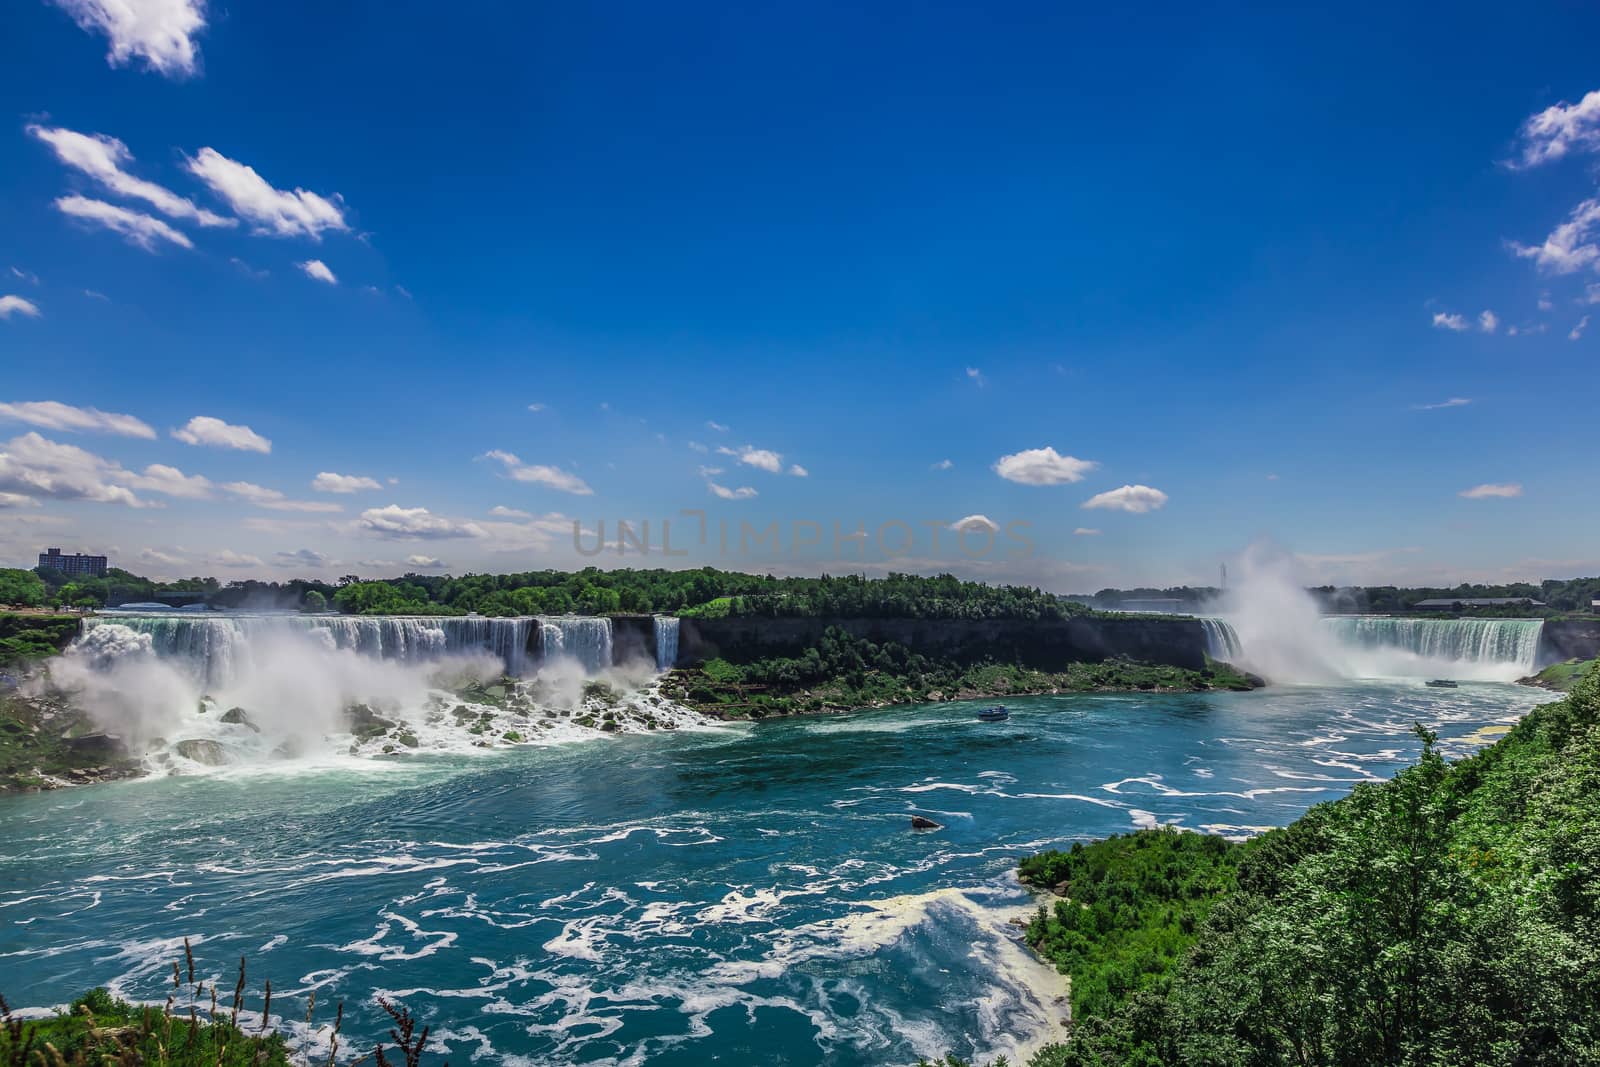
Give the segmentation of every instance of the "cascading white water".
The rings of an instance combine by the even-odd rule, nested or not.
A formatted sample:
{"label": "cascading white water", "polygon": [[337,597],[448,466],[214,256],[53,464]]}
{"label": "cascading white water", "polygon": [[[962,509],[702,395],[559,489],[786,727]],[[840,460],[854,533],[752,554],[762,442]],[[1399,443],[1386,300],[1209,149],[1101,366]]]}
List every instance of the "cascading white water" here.
{"label": "cascading white water", "polygon": [[540,616],[543,662],[548,663],[564,658],[577,662],[589,674],[598,673],[613,666],[613,639],[612,624],[610,618],[574,616]]}
{"label": "cascading white water", "polygon": [[1341,646],[1364,653],[1398,653],[1413,658],[1419,666],[1446,664],[1462,666],[1474,674],[1486,670],[1496,675],[1510,671],[1513,678],[1533,674],[1544,622],[1537,619],[1416,619],[1370,616],[1328,617],[1321,621]]}
{"label": "cascading white water", "polygon": [[1228,621],[1218,618],[1200,618],[1200,622],[1205,634],[1208,656],[1215,660],[1231,663],[1238,661],[1243,657],[1243,651],[1237,633]]}
{"label": "cascading white water", "polygon": [[664,671],[672,669],[677,663],[680,620],[675,616],[656,615],[653,620],[657,670]]}
{"label": "cascading white water", "polygon": [[366,657],[405,664],[428,663],[447,655],[487,652],[497,657],[511,676],[522,676],[528,667],[527,648],[532,618],[252,615],[200,616],[188,615],[122,615],[111,613],[84,620],[84,630],[112,623],[149,636],[157,657],[184,662],[198,681],[211,690],[232,683],[255,648],[264,641],[287,635],[308,635],[332,649],[349,650]]}

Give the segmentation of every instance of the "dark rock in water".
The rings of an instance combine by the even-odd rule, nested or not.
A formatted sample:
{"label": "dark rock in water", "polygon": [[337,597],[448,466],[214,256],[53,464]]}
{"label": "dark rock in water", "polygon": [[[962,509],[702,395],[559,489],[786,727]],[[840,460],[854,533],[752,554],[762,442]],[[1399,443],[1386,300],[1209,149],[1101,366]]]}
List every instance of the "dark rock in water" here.
{"label": "dark rock in water", "polygon": [[260,729],[250,719],[248,715],[242,707],[235,707],[230,709],[222,715],[220,721],[224,723],[241,725],[245,726],[254,732],[259,733]]}
{"label": "dark rock in water", "polygon": [[94,759],[119,757],[125,753],[120,739],[103,733],[90,733],[68,739],[66,744],[75,759]]}
{"label": "dark rock in water", "polygon": [[408,730],[404,730],[395,735],[395,740],[406,747],[411,748],[415,748],[419,747],[419,740],[413,733]]}
{"label": "dark rock in water", "polygon": [[1243,672],[1244,677],[1252,687],[1257,689],[1267,687],[1269,683],[1266,679],[1259,675],[1249,672]]}
{"label": "dark rock in water", "polygon": [[195,762],[211,766],[222,766],[226,761],[226,754],[222,745],[215,741],[207,739],[187,739],[177,742],[175,749],[178,754]]}
{"label": "dark rock in water", "polygon": [[943,829],[942,825],[932,820],[920,815],[913,815],[911,818],[911,827],[915,830],[934,830]]}
{"label": "dark rock in water", "polygon": [[354,704],[345,709],[352,733],[364,738],[383,733],[395,727],[398,723],[376,714],[367,704]]}

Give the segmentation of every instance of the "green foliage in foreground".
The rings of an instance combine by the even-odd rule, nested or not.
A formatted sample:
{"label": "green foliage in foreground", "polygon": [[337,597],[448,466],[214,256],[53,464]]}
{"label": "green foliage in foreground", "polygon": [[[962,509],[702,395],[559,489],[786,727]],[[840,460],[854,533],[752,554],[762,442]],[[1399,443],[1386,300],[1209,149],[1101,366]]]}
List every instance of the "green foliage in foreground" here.
{"label": "green foliage in foreground", "polygon": [[1225,664],[1215,663],[1202,672],[1119,659],[1071,664],[1065,671],[1051,672],[990,660],[974,662],[916,652],[897,642],[876,642],[830,626],[817,644],[798,657],[772,657],[739,664],[716,658],[695,669],[676,670],[666,683],[669,695],[702,711],[728,718],[754,718],[837,709],[1050,692],[1246,690],[1254,683]]}
{"label": "green foliage in foreground", "polygon": [[76,636],[80,624],[77,616],[67,616],[6,613],[0,615],[0,666],[11,665],[52,655],[60,651]]}
{"label": "green foliage in foreground", "polygon": [[1121,998],[1112,986],[1086,992],[1070,1043],[1040,1052],[1032,1067],[1331,1065],[1563,1065],[1600,1063],[1600,676],[1590,675],[1568,699],[1531,712],[1504,740],[1459,764],[1446,764],[1427,733],[1421,762],[1387,782],[1361,784],[1346,799],[1314,807],[1298,821],[1244,846],[1155,847],[1151,862],[1130,857],[1129,837],[1088,846],[1075,864],[1058,858],[1031,861],[1044,880],[1064,872],[1074,888],[1087,876],[1099,893],[1108,881],[1116,895],[1156,879],[1155,900],[1127,899],[1105,913],[1108,928],[1074,926],[1082,941],[1035,922],[1041,949],[1069,970],[1116,959],[1166,923],[1161,897],[1197,890],[1205,917],[1189,947],[1167,966],[1161,954],[1144,954],[1145,967]]}
{"label": "green foliage in foreground", "polygon": [[1163,989],[1173,967],[1196,938],[1198,930],[1216,900],[1236,886],[1236,867],[1245,848],[1218,837],[1164,828],[1119,835],[1086,847],[1076,843],[1070,851],[1051,851],[1023,860],[1018,875],[1028,884],[1055,889],[1066,897],[1049,909],[1042,904],[1026,932],[1027,942],[1071,977],[1074,1017],[1107,1015],[1137,991]]}
{"label": "green foliage in foreground", "polygon": [[22,1021],[7,1017],[0,1029],[0,1063],[49,1067],[61,1064],[169,1064],[175,1067],[274,1067],[291,1063],[283,1039],[275,1033],[249,1033],[220,1015],[215,1022],[203,1021],[198,1012],[192,1019],[187,1010],[134,1005],[112,997],[104,988],[97,988],[74,1001],[68,1010],[48,1019]]}

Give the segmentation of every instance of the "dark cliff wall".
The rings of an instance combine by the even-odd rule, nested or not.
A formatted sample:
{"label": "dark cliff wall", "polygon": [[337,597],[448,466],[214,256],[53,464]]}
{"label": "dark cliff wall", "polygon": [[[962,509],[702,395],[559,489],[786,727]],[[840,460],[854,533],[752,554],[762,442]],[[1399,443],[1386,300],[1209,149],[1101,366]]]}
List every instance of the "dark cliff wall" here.
{"label": "dark cliff wall", "polygon": [[1070,619],[1057,621],[734,617],[713,619],[682,619],[678,662],[688,665],[719,656],[737,662],[772,656],[797,656],[816,643],[830,625],[875,641],[894,641],[925,654],[940,654],[975,660],[987,657],[1048,670],[1061,669],[1071,662],[1096,661],[1117,656],[1193,669],[1205,667],[1206,634],[1197,620],[1147,617]]}
{"label": "dark cliff wall", "polygon": [[1537,662],[1540,667],[1570,659],[1591,659],[1600,656],[1600,617],[1593,619],[1553,620],[1545,622],[1541,635],[1541,641]]}
{"label": "dark cliff wall", "polygon": [[653,617],[649,615],[619,615],[611,615],[613,644],[613,663],[618,664],[641,659],[654,664],[656,655]]}

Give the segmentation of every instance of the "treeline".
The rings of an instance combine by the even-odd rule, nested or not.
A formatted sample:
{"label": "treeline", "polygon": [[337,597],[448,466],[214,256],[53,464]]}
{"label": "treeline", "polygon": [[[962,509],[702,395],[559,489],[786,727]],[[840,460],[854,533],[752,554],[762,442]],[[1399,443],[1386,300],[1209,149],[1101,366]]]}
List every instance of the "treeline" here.
{"label": "treeline", "polygon": [[1600,1062],[1600,713],[1600,677],[1590,677],[1567,700],[1535,710],[1498,744],[1451,766],[1426,731],[1421,762],[1387,782],[1358,785],[1349,798],[1315,807],[1290,826],[1241,845],[1174,831],[1146,831],[1027,861],[1022,874],[1067,894],[1030,924],[1028,939],[1072,976],[1076,1019],[1071,1040],[1034,1056],[1033,1067],[1260,1064],[1557,1065]]}
{"label": "treeline", "polygon": [[[1307,591],[1317,600],[1322,610],[1331,613],[1403,613],[1413,610],[1419,602],[1432,599],[1529,598],[1542,602],[1546,608],[1527,610],[1527,615],[1588,611],[1592,601],[1600,597],[1600,577],[1563,580],[1552,579],[1537,583],[1480,584],[1464,583],[1452,587],[1332,586],[1309,587]],[[1175,600],[1180,611],[1202,612],[1225,591],[1218,588],[1181,586],[1164,588],[1102,589],[1093,594],[1075,594],[1069,599],[1111,611],[1135,601]],[[1514,610],[1496,607],[1493,614],[1514,614]]]}

